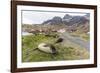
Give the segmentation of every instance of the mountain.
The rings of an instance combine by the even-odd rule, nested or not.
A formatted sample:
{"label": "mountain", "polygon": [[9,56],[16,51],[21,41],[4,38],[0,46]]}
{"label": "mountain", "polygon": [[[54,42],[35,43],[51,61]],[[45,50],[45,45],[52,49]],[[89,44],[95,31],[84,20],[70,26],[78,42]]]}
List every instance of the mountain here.
{"label": "mountain", "polygon": [[90,18],[90,14],[88,12],[84,17],[89,20]]}
{"label": "mountain", "polygon": [[67,21],[67,25],[71,26],[75,24],[79,25],[80,24],[84,24],[89,21],[84,17],[82,16],[76,16],[72,17],[69,21],[68,23]]}
{"label": "mountain", "polygon": [[67,19],[68,20],[72,18],[72,16],[68,14],[67,14],[63,17],[63,21],[65,19],[66,20]]}
{"label": "mountain", "polygon": [[62,24],[63,22],[62,23],[62,18],[57,16],[54,17],[50,20],[45,21],[41,24],[52,24],[50,25]]}
{"label": "mountain", "polygon": [[55,16],[51,19],[43,22],[42,24],[48,25],[47,24],[53,25],[64,24],[70,26],[77,24],[77,25],[81,24],[85,24],[85,23],[89,22],[89,16],[90,18],[89,14],[88,14],[84,16],[72,16],[68,14],[67,14],[62,18],[58,16]]}
{"label": "mountain", "polygon": [[65,23],[67,26],[72,18],[72,16],[68,14],[66,14],[62,19],[64,25]]}

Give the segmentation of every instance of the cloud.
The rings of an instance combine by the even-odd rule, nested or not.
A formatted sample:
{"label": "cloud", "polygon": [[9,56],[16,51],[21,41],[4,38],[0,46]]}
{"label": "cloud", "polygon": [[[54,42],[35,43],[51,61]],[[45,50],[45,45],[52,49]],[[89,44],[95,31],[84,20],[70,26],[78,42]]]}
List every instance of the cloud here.
{"label": "cloud", "polygon": [[73,16],[77,16],[75,15],[82,16],[86,14],[87,13],[79,13],[69,12],[71,13],[64,12],[60,13],[62,12],[50,12],[44,11],[46,12],[40,11],[22,11],[22,23],[25,24],[40,24],[45,21],[51,19],[55,16],[59,16],[59,17],[63,18],[65,14],[69,14]]}

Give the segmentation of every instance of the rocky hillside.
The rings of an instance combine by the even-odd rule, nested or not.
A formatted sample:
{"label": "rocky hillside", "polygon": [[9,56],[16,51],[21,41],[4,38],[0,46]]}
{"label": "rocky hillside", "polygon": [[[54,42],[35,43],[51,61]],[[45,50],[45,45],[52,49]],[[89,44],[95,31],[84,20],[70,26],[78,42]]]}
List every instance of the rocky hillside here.
{"label": "rocky hillside", "polygon": [[91,15],[87,14],[83,16],[74,16],[67,14],[65,14],[62,18],[58,16],[54,16],[53,18],[45,21],[41,24],[35,24],[31,25],[25,24],[21,26],[23,27],[22,31],[29,31],[33,30],[31,31],[35,30],[50,31],[57,31],[61,29],[65,29],[67,31],[72,32],[76,31],[85,32],[85,33],[89,32],[90,22],[89,24],[90,16]]}
{"label": "rocky hillside", "polygon": [[89,22],[89,14],[87,14],[84,16],[72,16],[68,14],[67,14],[62,18],[58,16],[55,16],[51,19],[43,22],[42,24],[49,24],[53,25],[60,24],[65,24],[70,26],[76,24],[86,24],[84,23]]}
{"label": "rocky hillside", "polygon": [[75,30],[81,30],[81,29],[85,32],[89,32],[89,24],[90,14],[87,13],[86,15],[82,16],[74,16],[67,14],[62,18],[58,16],[55,16],[51,19],[43,22],[42,24],[45,25],[64,25],[70,27],[69,29],[75,29],[73,30],[77,29]]}

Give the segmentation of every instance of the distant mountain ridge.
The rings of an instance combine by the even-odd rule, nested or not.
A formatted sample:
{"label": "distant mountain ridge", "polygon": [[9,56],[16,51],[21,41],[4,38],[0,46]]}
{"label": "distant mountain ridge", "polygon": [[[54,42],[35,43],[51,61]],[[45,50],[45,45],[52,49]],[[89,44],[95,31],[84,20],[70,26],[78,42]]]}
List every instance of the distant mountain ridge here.
{"label": "distant mountain ridge", "polygon": [[48,24],[53,25],[64,24],[70,26],[77,24],[77,25],[80,24],[84,24],[90,21],[89,20],[90,15],[87,13],[86,15],[82,16],[74,16],[67,14],[63,16],[65,17],[62,18],[58,16],[55,16],[51,19],[43,22],[42,24],[46,25],[50,25]]}

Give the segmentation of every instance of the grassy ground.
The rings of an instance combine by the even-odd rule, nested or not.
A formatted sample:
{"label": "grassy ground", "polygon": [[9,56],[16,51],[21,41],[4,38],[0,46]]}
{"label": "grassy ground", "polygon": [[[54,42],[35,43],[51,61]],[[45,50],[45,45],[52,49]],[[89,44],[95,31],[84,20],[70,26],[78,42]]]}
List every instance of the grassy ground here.
{"label": "grassy ground", "polygon": [[51,43],[52,44],[58,39],[53,37],[48,37],[42,34],[36,34],[38,35],[23,36],[22,37],[22,61],[25,62],[31,62],[46,61],[51,61],[66,60],[75,60],[84,59],[88,59],[89,57],[89,52],[85,49],[83,49],[78,47],[70,46],[74,44],[70,44],[69,46],[63,46],[63,44],[59,43],[61,44],[56,44],[54,45],[58,51],[58,54],[53,57],[51,54],[49,54],[36,50],[34,51],[35,48],[37,48],[38,44],[45,42],[46,43]]}
{"label": "grassy ground", "polygon": [[90,37],[90,35],[79,31],[74,32],[70,33],[72,36],[76,37],[80,37],[85,41],[89,41]]}

